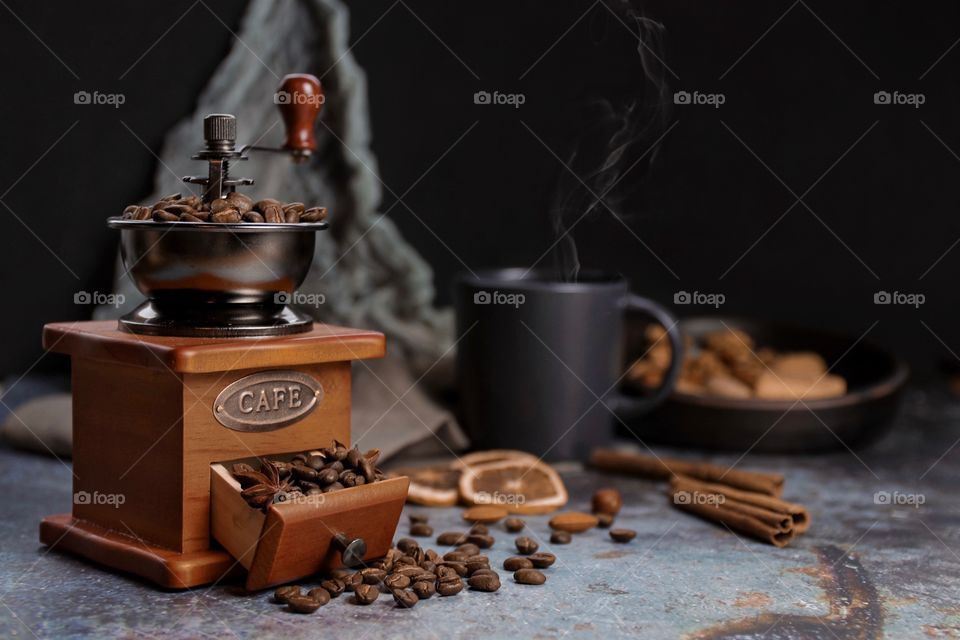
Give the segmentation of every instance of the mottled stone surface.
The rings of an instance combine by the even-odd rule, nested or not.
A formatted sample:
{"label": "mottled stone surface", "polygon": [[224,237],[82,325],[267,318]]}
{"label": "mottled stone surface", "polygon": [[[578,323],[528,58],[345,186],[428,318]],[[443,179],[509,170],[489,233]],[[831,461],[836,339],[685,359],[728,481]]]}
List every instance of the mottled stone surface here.
{"label": "mottled stone surface", "polygon": [[[960,406],[914,394],[908,412],[885,439],[865,451],[814,457],[747,457],[741,466],[785,470],[788,498],[806,502],[814,519],[813,529],[789,548],[779,550],[744,539],[673,509],[658,483],[607,477],[569,465],[564,471],[575,508],[586,508],[593,489],[614,483],[624,492],[625,508],[617,524],[638,530],[638,538],[628,545],[613,544],[600,529],[576,536],[572,545],[550,546],[545,516],[527,518],[531,535],[559,557],[544,586],[520,586],[501,570],[503,586],[496,594],[468,592],[449,598],[433,598],[408,611],[394,608],[392,598],[382,597],[370,607],[358,607],[342,596],[309,617],[290,614],[269,602],[267,594],[247,595],[236,583],[182,592],[162,592],[135,579],[106,572],[77,559],[48,551],[37,544],[37,523],[44,514],[68,511],[71,499],[69,467],[48,458],[0,450],[0,481],[5,491],[0,532],[0,637],[226,637],[343,638],[550,637],[671,637],[724,632],[744,637],[860,637],[912,638],[960,632],[960,513],[956,496],[960,447],[942,456],[960,435]],[[436,532],[462,527],[458,509],[409,509],[428,513]],[[875,492],[921,493],[926,501],[920,508],[875,503]],[[512,536],[496,525],[492,560],[497,569],[512,550]],[[733,461],[738,456],[712,456],[716,461]],[[405,517],[397,535],[408,533]]]}

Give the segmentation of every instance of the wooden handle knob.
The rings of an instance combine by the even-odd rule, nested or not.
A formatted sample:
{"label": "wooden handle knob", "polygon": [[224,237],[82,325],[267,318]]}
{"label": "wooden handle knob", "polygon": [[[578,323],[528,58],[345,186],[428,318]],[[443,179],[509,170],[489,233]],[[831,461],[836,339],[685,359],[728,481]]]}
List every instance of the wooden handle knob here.
{"label": "wooden handle knob", "polygon": [[316,150],[315,124],[324,101],[324,97],[320,81],[315,76],[308,74],[289,74],[284,77],[276,95],[276,101],[285,125],[287,137],[283,148],[304,155]]}

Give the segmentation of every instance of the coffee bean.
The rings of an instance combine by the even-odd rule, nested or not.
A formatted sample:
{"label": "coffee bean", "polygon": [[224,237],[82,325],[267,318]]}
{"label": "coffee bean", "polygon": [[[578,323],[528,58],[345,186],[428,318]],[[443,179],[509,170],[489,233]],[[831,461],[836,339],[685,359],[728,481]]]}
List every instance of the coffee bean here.
{"label": "coffee bean", "polygon": [[468,554],[458,551],[452,551],[447,553],[443,556],[443,560],[454,562],[463,562],[469,557]]}
{"label": "coffee bean", "polygon": [[420,548],[419,544],[417,541],[410,538],[401,538],[396,544],[396,548],[408,555],[409,555],[414,551]]}
{"label": "coffee bean", "polygon": [[147,207],[139,206],[134,216],[134,220],[147,220],[151,218],[152,214],[151,208]]}
{"label": "coffee bean", "polygon": [[331,597],[337,598],[345,589],[345,585],[340,579],[329,579],[321,582],[321,587],[328,591]]}
{"label": "coffee bean", "polygon": [[561,531],[554,531],[551,535],[550,542],[553,544],[568,544],[572,542],[572,537],[569,532]]}
{"label": "coffee bean", "polygon": [[292,475],[299,480],[304,480],[314,482],[318,479],[318,472],[310,467],[301,464],[299,465],[293,465],[291,469]]}
{"label": "coffee bean", "polygon": [[516,571],[520,569],[533,568],[533,563],[528,557],[513,556],[506,559],[503,564],[504,569],[508,571]]}
{"label": "coffee bean", "polygon": [[400,566],[394,569],[395,574],[403,575],[411,578],[414,576],[419,575],[424,572],[418,565],[414,564]]}
{"label": "coffee bean", "polygon": [[325,467],[327,469],[331,469],[335,471],[338,475],[345,470],[345,468],[342,461],[335,460],[328,463]]}
{"label": "coffee bean", "polygon": [[514,579],[517,583],[531,585],[541,585],[545,583],[546,577],[543,573],[535,569],[520,569],[514,573]]}
{"label": "coffee bean", "polygon": [[478,591],[491,592],[497,591],[501,586],[499,578],[495,575],[486,574],[482,574],[469,578],[468,583],[471,588]]}
{"label": "coffee bean", "polygon": [[535,568],[547,568],[554,564],[556,560],[556,556],[550,553],[540,552],[528,556]]}
{"label": "coffee bean", "polygon": [[471,556],[478,555],[480,551],[479,546],[473,543],[465,543],[458,546],[455,550],[467,554],[467,556]]}
{"label": "coffee bean", "polygon": [[448,576],[439,580],[437,586],[437,592],[442,596],[452,596],[462,591],[464,584],[460,576]]}
{"label": "coffee bean", "polygon": [[472,560],[465,563],[466,570],[468,575],[471,575],[477,571],[482,569],[489,568],[489,563],[488,559],[484,558],[481,560]]}
{"label": "coffee bean", "polygon": [[335,482],[323,488],[323,492],[328,493],[334,491],[340,490],[346,488],[339,482]]}
{"label": "coffee bean", "polygon": [[614,516],[604,513],[598,513],[596,515],[598,522],[597,526],[600,528],[608,528],[613,525],[614,520]]}
{"label": "coffee bean", "polygon": [[499,574],[495,571],[489,568],[482,568],[475,571],[470,577],[485,575],[491,575],[495,576],[499,578]]}
{"label": "coffee bean", "polygon": [[425,571],[433,573],[436,567],[436,563],[432,561],[426,560],[420,563],[420,567]]}
{"label": "coffee bean", "polygon": [[410,526],[410,536],[429,537],[433,535],[433,528],[428,525],[424,523],[416,523]]}
{"label": "coffee bean", "polygon": [[242,222],[242,219],[236,209],[230,208],[216,213],[212,213],[210,219],[211,221],[219,223],[228,223],[230,224]]}
{"label": "coffee bean", "polygon": [[471,534],[467,536],[468,543],[477,545],[480,549],[486,549],[492,547],[496,540],[492,536],[481,534]]}
{"label": "coffee bean", "polygon": [[530,537],[522,536],[515,539],[515,544],[519,553],[527,555],[536,552],[539,547],[538,543]]}
{"label": "coffee bean", "polygon": [[161,222],[172,222],[179,221],[181,215],[177,214],[170,213],[164,210],[160,210],[153,213],[152,217],[154,221]]}
{"label": "coffee bean", "polygon": [[345,587],[345,591],[355,591],[357,587],[363,584],[363,576],[358,572],[356,572],[344,577],[340,578],[344,583]]}
{"label": "coffee bean", "polygon": [[418,524],[427,524],[430,518],[426,515],[421,513],[411,513],[408,517],[411,525]]}
{"label": "coffee bean", "polygon": [[301,587],[294,585],[286,585],[288,586],[283,586],[276,589],[273,595],[273,602],[280,604],[286,604],[290,597],[302,595]]}
{"label": "coffee bean", "polygon": [[386,576],[386,572],[384,570],[376,568],[365,568],[359,572],[362,576],[363,583],[370,585],[374,585],[378,584],[384,580]]}
{"label": "coffee bean", "polygon": [[456,572],[458,576],[462,577],[467,575],[467,569],[465,563],[461,562],[449,562],[445,561],[442,565],[448,567]]}
{"label": "coffee bean", "polygon": [[396,605],[401,608],[411,608],[417,604],[419,600],[417,594],[412,591],[404,590],[396,590],[392,592]]}
{"label": "coffee bean", "polygon": [[481,523],[477,523],[472,526],[469,531],[469,534],[474,534],[485,535],[489,534],[489,530],[487,526]]}
{"label": "coffee bean", "polygon": [[621,543],[627,543],[633,540],[637,535],[636,531],[629,529],[619,528],[617,529],[611,529],[609,532],[610,537],[616,542]]}
{"label": "coffee bean", "polygon": [[368,605],[373,603],[379,597],[379,589],[375,586],[371,585],[361,584],[356,587],[353,600],[356,604],[363,605]]}
{"label": "coffee bean", "polygon": [[400,574],[391,574],[384,579],[384,583],[387,588],[392,590],[397,589],[404,589],[411,585],[411,580],[408,576]]}
{"label": "coffee bean", "polygon": [[232,206],[238,210],[241,215],[251,211],[253,207],[253,203],[252,199],[245,195],[238,192],[232,192],[227,195],[226,199]]}
{"label": "coffee bean", "polygon": [[210,202],[209,207],[211,214],[215,214],[219,212],[231,209],[239,212],[232,202],[225,198],[219,198]]}
{"label": "coffee bean", "polygon": [[328,485],[333,483],[338,480],[338,476],[337,472],[333,469],[323,469],[317,472],[316,481],[324,485]]}
{"label": "coffee bean", "polygon": [[335,597],[325,588],[319,587],[310,590],[307,595],[315,600],[322,606],[328,603],[331,599],[331,597]]}
{"label": "coffee bean", "polygon": [[182,222],[203,222],[203,220],[195,215],[188,213],[181,213],[179,220]]}
{"label": "coffee bean", "polygon": [[308,596],[293,596],[287,599],[287,605],[290,611],[303,614],[307,614],[315,612],[322,604],[315,599]]}
{"label": "coffee bean", "polygon": [[300,222],[319,222],[324,220],[327,216],[327,207],[314,207],[306,210],[304,213],[300,215]]}
{"label": "coffee bean", "polygon": [[297,213],[298,215],[304,213],[305,209],[305,205],[300,202],[292,202],[287,204],[282,207],[284,214],[291,211]]}
{"label": "coffee bean", "polygon": [[525,527],[525,523],[522,519],[516,518],[507,518],[504,522],[504,526],[508,532],[515,533],[521,531]]}
{"label": "coffee bean", "polygon": [[248,211],[242,214],[243,221],[253,223],[261,223],[265,222],[265,218],[261,213],[254,211]]}
{"label": "coffee bean", "polygon": [[285,222],[284,214],[280,206],[276,205],[269,205],[260,210],[264,217],[266,223],[277,224]]}
{"label": "coffee bean", "polygon": [[454,546],[462,544],[466,541],[466,535],[458,532],[444,532],[439,535],[436,540],[437,544],[447,546]]}
{"label": "coffee bean", "polygon": [[425,580],[414,583],[412,588],[420,600],[424,600],[429,598],[437,592],[434,581],[427,581]]}

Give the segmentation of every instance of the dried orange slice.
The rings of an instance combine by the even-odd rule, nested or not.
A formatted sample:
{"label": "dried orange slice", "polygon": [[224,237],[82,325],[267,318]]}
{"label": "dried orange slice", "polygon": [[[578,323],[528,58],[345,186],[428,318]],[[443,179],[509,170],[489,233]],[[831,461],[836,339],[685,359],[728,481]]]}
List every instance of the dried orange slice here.
{"label": "dried orange slice", "polygon": [[410,483],[407,498],[408,502],[422,505],[443,507],[456,505],[459,499],[458,482],[461,475],[459,471],[452,469],[445,465],[399,468],[393,470],[389,473],[389,477],[405,476],[409,477]]}
{"label": "dried orange slice", "polygon": [[553,468],[526,453],[520,458],[512,458],[477,464],[464,468],[459,483],[460,498],[467,504],[500,506],[512,513],[529,514],[549,513],[565,505],[568,499],[568,494],[562,480]]}
{"label": "dried orange slice", "polygon": [[461,471],[466,468],[476,465],[499,461],[516,460],[527,461],[532,464],[538,462],[539,458],[524,451],[504,449],[495,449],[478,451],[461,456],[449,464],[451,468]]}

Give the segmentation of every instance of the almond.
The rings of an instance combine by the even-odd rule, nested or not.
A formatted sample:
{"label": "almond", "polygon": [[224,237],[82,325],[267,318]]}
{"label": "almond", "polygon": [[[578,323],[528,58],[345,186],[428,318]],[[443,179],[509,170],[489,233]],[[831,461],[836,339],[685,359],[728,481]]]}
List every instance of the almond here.
{"label": "almond", "polygon": [[507,516],[508,512],[505,508],[494,505],[482,505],[469,508],[463,512],[463,519],[468,522],[490,524],[495,523]]}
{"label": "almond", "polygon": [[574,533],[583,532],[598,525],[598,518],[593,515],[581,512],[564,512],[555,516],[549,521],[549,525],[552,529]]}

